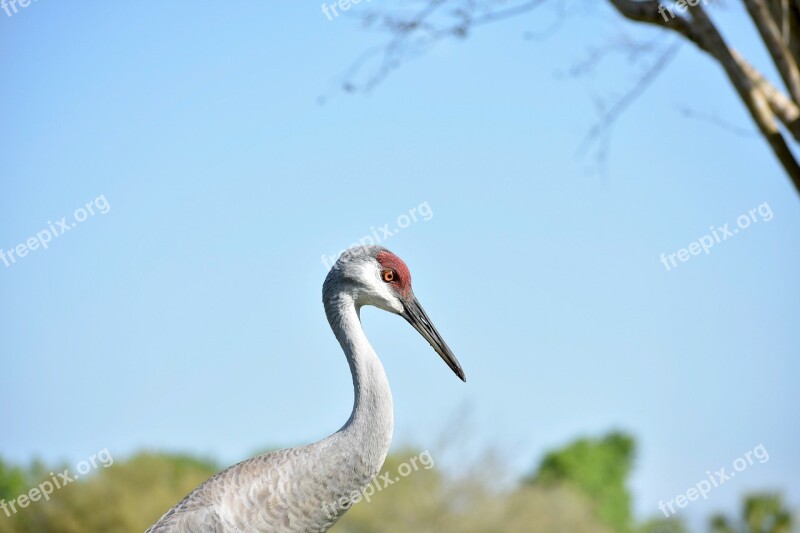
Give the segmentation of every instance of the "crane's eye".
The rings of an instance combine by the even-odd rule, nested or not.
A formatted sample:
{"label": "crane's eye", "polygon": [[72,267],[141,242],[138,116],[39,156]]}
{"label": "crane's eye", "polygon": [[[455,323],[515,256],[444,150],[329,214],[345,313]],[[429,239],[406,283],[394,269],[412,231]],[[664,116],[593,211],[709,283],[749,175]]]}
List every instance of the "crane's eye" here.
{"label": "crane's eye", "polygon": [[396,281],[397,277],[396,272],[390,269],[387,269],[382,271],[382,278],[384,282],[390,283]]}

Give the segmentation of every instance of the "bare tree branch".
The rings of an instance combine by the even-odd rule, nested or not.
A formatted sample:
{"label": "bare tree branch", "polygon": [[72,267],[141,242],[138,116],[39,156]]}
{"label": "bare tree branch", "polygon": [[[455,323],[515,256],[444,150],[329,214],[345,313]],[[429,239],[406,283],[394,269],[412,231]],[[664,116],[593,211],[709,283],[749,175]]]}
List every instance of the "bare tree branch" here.
{"label": "bare tree branch", "polygon": [[[754,121],[761,134],[800,194],[800,165],[787,144],[787,133],[800,144],[800,0],[743,0],[787,89],[783,91],[769,81],[737,51],[727,43],[701,2],[661,4],[661,0],[607,0],[627,20],[656,26],[677,34],[711,56],[722,68]],[[391,34],[389,41],[379,50],[373,50],[361,57],[352,67],[344,84],[345,90],[369,90],[381,81],[409,55],[427,50],[431,45],[446,37],[462,38],[478,26],[525,14],[545,4],[548,0],[520,0],[508,7],[509,0],[423,0],[420,8],[405,15],[380,15],[376,10],[361,16],[368,25],[377,23]],[[601,114],[583,141],[600,141],[604,147],[608,145],[606,136],[615,121],[666,66],[677,48],[670,47],[658,57],[633,87]],[[367,58],[380,55],[378,69],[361,86],[353,81]],[[592,53],[592,61],[570,71],[574,76],[596,67],[594,60],[604,55],[608,49],[598,49]],[[600,158],[604,157],[604,148],[600,148]]]}
{"label": "bare tree branch", "polygon": [[[592,127],[582,142],[581,150],[585,150],[589,143],[598,139],[613,126],[616,121],[646,90],[676,55],[681,43],[677,39],[665,50],[659,56],[655,62],[622,97],[617,100],[609,109],[602,113],[600,118]],[[605,154],[602,143],[598,157],[598,161],[601,165],[605,159]]]}
{"label": "bare tree branch", "polygon": [[800,109],[796,103],[788,98],[768,81],[737,52],[733,49],[732,53],[739,66],[754,86],[761,90],[768,102],[771,109],[781,121],[797,142],[800,142]]}
{"label": "bare tree branch", "polygon": [[[409,17],[398,17],[392,14],[382,16],[376,11],[367,11],[359,17],[367,24],[374,24],[377,19],[383,27],[389,30],[392,36],[382,48],[380,64],[376,71],[359,87],[368,92],[384,80],[394,69],[398,68],[407,55],[415,51],[410,48],[419,49],[428,47],[440,40],[449,37],[465,38],[471,29],[528,13],[546,3],[549,0],[528,0],[519,4],[499,9],[478,11],[478,4],[473,0],[465,0],[459,3],[457,7],[449,12],[453,23],[441,27],[428,22],[440,9],[452,2],[448,0],[429,0],[425,7]],[[348,69],[350,74],[346,83],[347,89],[354,89],[359,85],[352,81],[353,76],[361,66]],[[362,56],[359,62],[363,64],[365,58]]]}
{"label": "bare tree branch", "polygon": [[751,129],[747,129],[734,125],[715,115],[684,106],[678,106],[679,112],[688,118],[703,121],[716,126],[728,132],[738,136],[753,138],[761,135],[758,131]]}
{"label": "bare tree branch", "polygon": [[764,0],[744,0],[751,17],[759,31],[790,94],[795,101],[800,101],[800,71],[797,66],[788,47],[788,11],[785,15],[784,31],[783,35]]}
{"label": "bare tree branch", "polygon": [[679,32],[715,58],[722,67],[753,118],[762,134],[800,194],[800,166],[788,146],[778,126],[769,100],[759,88],[745,72],[700,3],[689,10],[691,18],[677,17],[669,19],[661,15],[661,4],[656,0],[609,0],[627,18],[660,26]]}

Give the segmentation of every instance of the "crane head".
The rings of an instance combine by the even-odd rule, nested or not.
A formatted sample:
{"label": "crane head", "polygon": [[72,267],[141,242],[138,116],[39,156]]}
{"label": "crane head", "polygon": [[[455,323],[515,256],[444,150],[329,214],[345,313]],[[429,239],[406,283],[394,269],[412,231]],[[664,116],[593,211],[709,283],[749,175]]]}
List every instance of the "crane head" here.
{"label": "crane head", "polygon": [[458,361],[433,324],[414,294],[412,289],[410,271],[404,262],[389,250],[380,246],[358,246],[345,251],[333,267],[325,282],[326,288],[333,284],[345,283],[349,292],[354,296],[356,306],[371,305],[401,316],[413,326],[430,344],[436,352],[462,381],[466,381],[464,373]]}

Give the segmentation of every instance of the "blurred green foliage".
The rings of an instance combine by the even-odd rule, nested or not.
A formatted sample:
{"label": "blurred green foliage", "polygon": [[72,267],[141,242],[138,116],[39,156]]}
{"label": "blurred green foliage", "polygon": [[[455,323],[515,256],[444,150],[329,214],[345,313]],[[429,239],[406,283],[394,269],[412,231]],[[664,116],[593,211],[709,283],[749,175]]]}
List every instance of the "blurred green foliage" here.
{"label": "blurred green foliage", "polygon": [[790,533],[792,529],[792,519],[790,511],[786,508],[780,495],[772,493],[760,493],[751,495],[745,498],[742,513],[741,520],[730,519],[722,515],[713,516],[710,523],[712,533]]}
{"label": "blurred green foliage", "polygon": [[537,473],[530,479],[530,483],[549,485],[565,483],[573,486],[584,492],[594,502],[599,518],[614,531],[621,533],[630,533],[632,525],[631,498],[626,485],[633,464],[635,449],[634,438],[619,432],[613,432],[600,439],[580,439],[564,448],[548,453],[542,461]]}
{"label": "blurred green foliage", "polygon": [[[0,510],[0,533],[83,533],[142,532],[170,507],[198,485],[219,470],[218,465],[187,456],[141,453],[125,461],[116,461],[107,468],[101,467],[94,475],[67,485],[53,493],[49,500],[33,502],[10,517]],[[29,470],[4,468],[0,474],[0,498],[9,501],[50,479],[49,471],[59,472],[67,467],[45,469],[35,463]]]}
{"label": "blurred green foliage", "polygon": [[[394,478],[406,468],[407,474],[391,486],[376,488],[370,498],[354,506],[332,530],[341,533],[413,533],[436,532],[498,533],[687,533],[680,520],[655,518],[639,525],[634,523],[627,483],[635,455],[635,439],[616,431],[597,439],[583,438],[545,455],[538,468],[519,484],[497,488],[500,467],[486,460],[474,470],[451,477],[429,463],[417,461],[417,468],[408,471],[409,459],[421,456],[418,450],[403,449],[389,455],[383,469]],[[124,461],[120,460],[53,493],[49,501],[36,501],[9,517],[0,510],[0,533],[140,533],[195,487],[222,468],[216,463],[183,455],[140,453]],[[763,494],[747,497],[740,522],[718,516],[713,518],[712,533],[789,533],[793,523],[779,496]],[[24,468],[0,461],[0,499],[11,501],[50,478],[50,471],[62,471],[67,465],[44,465],[37,462]]]}

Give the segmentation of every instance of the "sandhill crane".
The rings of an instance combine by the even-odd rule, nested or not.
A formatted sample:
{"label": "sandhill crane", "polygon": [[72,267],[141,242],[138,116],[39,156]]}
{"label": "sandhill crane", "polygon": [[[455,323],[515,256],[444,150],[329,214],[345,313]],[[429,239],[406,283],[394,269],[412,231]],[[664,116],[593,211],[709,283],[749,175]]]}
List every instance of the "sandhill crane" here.
{"label": "sandhill crane", "polygon": [[410,271],[402,260],[385,248],[378,246],[359,246],[346,251],[333,266],[323,283],[323,302],[328,321],[347,358],[352,375],[355,397],[352,414],[342,428],[327,438],[307,446],[268,453],[237,464],[213,476],[166,513],[146,533],[189,533],[326,532],[344,513],[362,489],[376,477],[388,453],[393,427],[392,397],[383,366],[364,333],[360,321],[360,307],[371,305],[403,317],[421,334],[462,381],[466,381],[461,366],[430,320],[412,292]]}

